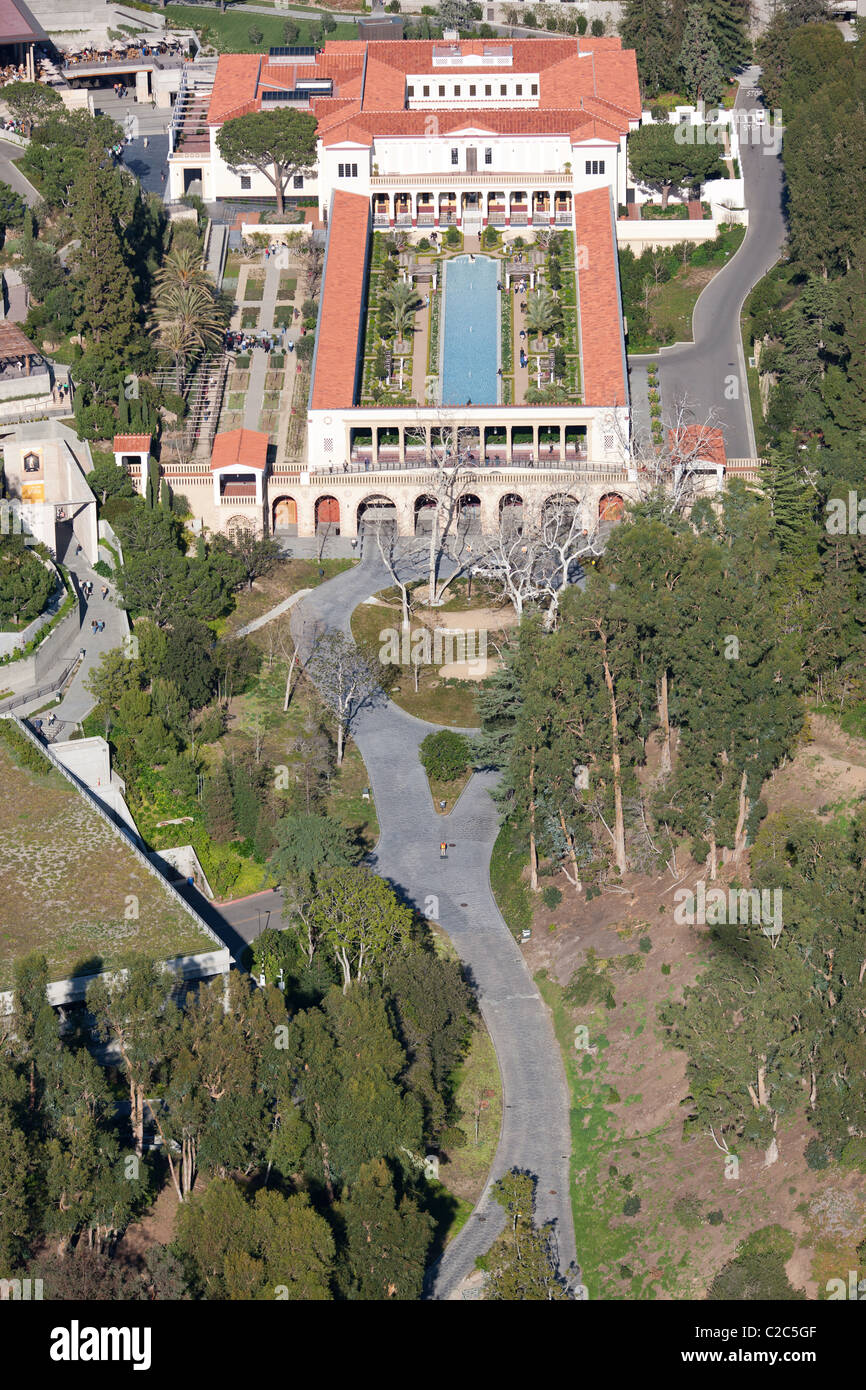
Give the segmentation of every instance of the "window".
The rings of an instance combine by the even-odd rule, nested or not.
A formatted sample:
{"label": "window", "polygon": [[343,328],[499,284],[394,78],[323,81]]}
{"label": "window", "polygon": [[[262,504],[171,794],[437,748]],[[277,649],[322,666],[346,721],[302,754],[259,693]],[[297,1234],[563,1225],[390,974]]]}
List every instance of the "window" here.
{"label": "window", "polygon": [[459,84],[454,87],[454,97],[460,97],[461,93],[461,88]]}
{"label": "window", "polygon": [[486,147],[484,153],[484,164],[489,166],[492,165],[492,147]]}
{"label": "window", "polygon": [[531,86],[531,96],[538,96],[538,84],[534,82]]}
{"label": "window", "polygon": [[451,147],[451,164],[454,166],[458,165],[459,153],[457,147]]}
{"label": "window", "polygon": [[486,83],[484,91],[485,96],[492,96],[492,86]]}
{"label": "window", "polygon": [[325,437],[323,440],[323,451],[326,453],[333,453],[334,449],[334,439]]}
{"label": "window", "polygon": [[605,161],[593,160],[587,160],[585,164],[585,171],[587,175],[603,175],[605,172]]}
{"label": "window", "polygon": [[422,93],[424,97],[429,97],[430,93],[430,89],[429,85],[424,85],[422,89]]}
{"label": "window", "polygon": [[507,85],[503,83],[504,84],[500,84],[500,96],[507,96]]}
{"label": "window", "polygon": [[357,177],[358,169],[357,164],[340,163],[338,166],[338,177],[342,178]]}
{"label": "window", "polygon": [[438,87],[438,93],[439,97],[444,97],[446,93],[445,86],[441,84]]}
{"label": "window", "polygon": [[240,182],[241,190],[251,190],[251,176],[247,175],[240,175]]}
{"label": "window", "polygon": [[293,179],[293,188],[297,190],[304,188],[304,175],[295,175]]}
{"label": "window", "polygon": [[516,96],[522,96],[523,92],[523,88],[522,84],[516,84],[515,91]]}
{"label": "window", "polygon": [[614,434],[603,434],[603,451],[606,453],[612,452],[615,445]]}
{"label": "window", "polygon": [[476,96],[476,85],[472,83],[469,87],[469,95],[472,97]]}
{"label": "window", "polygon": [[407,96],[410,98],[414,97],[414,86],[410,84],[407,88]]}

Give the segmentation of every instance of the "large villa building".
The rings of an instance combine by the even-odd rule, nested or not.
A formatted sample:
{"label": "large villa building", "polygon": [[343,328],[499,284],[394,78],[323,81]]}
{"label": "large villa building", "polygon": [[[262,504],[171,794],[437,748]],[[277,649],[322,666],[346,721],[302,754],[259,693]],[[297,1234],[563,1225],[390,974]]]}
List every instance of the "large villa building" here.
{"label": "large villa building", "polygon": [[[436,506],[430,471],[458,458],[476,474],[466,480],[467,515],[485,531],[495,530],[505,507],[536,515],[551,495],[579,496],[588,528],[619,514],[637,482],[630,450],[630,409],[617,254],[617,211],[640,195],[629,184],[626,145],[643,116],[635,56],[614,37],[580,39],[327,42],[322,49],[277,48],[264,55],[224,55],[214,65],[187,64],[170,134],[169,197],[177,201],[193,188],[207,201],[271,198],[274,186],[255,167],[228,167],[216,141],[223,124],[243,114],[287,107],[312,113],[317,121],[317,167],[297,174],[287,195],[315,202],[327,238],[315,353],[301,413],[306,412],[306,447],[295,465],[263,447],[263,434],[248,428],[215,437],[210,465],[171,477],[205,526],[225,530],[238,521],[310,536],[325,525],[353,537],[364,517],[387,507],[401,534],[412,534]],[[381,368],[381,305],[396,271],[419,295],[414,327],[388,346],[385,380]],[[528,331],[527,295],[550,287],[563,312],[550,334]],[[547,249],[532,245],[540,232],[559,232],[555,283]],[[396,231],[403,233],[404,253],[394,253]]]}
{"label": "large villa building", "polygon": [[271,50],[270,55],[225,55],[210,74],[189,66],[175,109],[170,148],[170,198],[181,198],[193,183],[200,183],[204,200],[272,197],[272,184],[254,168],[229,168],[218,153],[217,136],[224,122],[240,115],[289,105],[316,115],[318,155],[316,171],[295,177],[293,193],[316,198],[325,213],[337,188],[370,198],[375,226],[437,227],[454,224],[466,228],[572,225],[574,195],[590,189],[609,186],[618,202],[626,202],[626,137],[641,121],[641,103],[634,51],[622,49],[618,37],[533,40],[329,42],[321,49]]}

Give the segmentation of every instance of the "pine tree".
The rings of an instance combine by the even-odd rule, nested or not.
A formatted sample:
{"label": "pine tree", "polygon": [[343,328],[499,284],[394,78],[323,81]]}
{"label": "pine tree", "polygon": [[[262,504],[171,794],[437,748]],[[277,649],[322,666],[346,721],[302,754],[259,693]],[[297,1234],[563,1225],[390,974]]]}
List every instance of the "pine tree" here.
{"label": "pine tree", "polygon": [[103,167],[96,152],[92,152],[90,160],[73,185],[71,200],[72,218],[80,239],[80,245],[76,253],[76,266],[79,290],[81,326],[87,338],[124,350],[135,335],[138,323],[138,311],[132,273],[127,262],[123,238],[115,211],[118,201],[116,181],[112,170]]}
{"label": "pine tree", "polygon": [[706,11],[702,6],[695,6],[688,14],[679,61],[685,87],[697,102],[702,100],[709,106],[715,105],[720,100],[724,86],[725,75]]}
{"label": "pine tree", "polygon": [[644,95],[655,95],[675,82],[677,77],[674,56],[675,52],[673,24],[668,0],[626,0],[619,30],[623,47],[635,50],[641,89]]}
{"label": "pine tree", "polygon": [[226,765],[222,763],[213,774],[206,779],[203,792],[203,812],[208,833],[215,841],[224,841],[230,839],[235,832],[235,824],[232,789]]}
{"label": "pine tree", "polygon": [[725,75],[730,76],[748,61],[751,51],[751,45],[748,36],[749,0],[705,0],[705,9],[711,34]]}

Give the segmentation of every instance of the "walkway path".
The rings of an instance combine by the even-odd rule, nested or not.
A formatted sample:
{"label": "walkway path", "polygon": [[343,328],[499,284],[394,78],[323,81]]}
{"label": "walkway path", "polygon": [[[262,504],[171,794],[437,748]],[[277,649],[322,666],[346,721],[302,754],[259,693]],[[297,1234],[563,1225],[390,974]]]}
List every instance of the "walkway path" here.
{"label": "walkway path", "polygon": [[[475,984],[480,1007],[496,1049],[504,1091],[503,1124],[493,1166],[480,1201],[430,1277],[430,1293],[439,1300],[459,1296],[458,1287],[502,1228],[504,1213],[490,1197],[490,1183],[512,1167],[525,1168],[538,1176],[537,1216],[540,1222],[555,1221],[561,1270],[565,1270],[575,1258],[568,1171],[570,1150],[569,1101],[560,1052],[548,1015],[520,951],[497,908],[489,883],[489,858],[498,830],[498,814],[489,794],[496,780],[491,774],[474,774],[455,809],[444,822],[435,812],[425,774],[418,759],[418,745],[432,727],[384,700],[361,711],[351,731],[365,761],[382,833],[371,864],[419,910],[438,921],[452,939]],[[358,603],[391,581],[378,556],[368,555],[360,565],[317,588],[296,611],[293,625],[299,635],[305,622],[317,620],[349,632],[350,615]],[[438,858],[443,826],[449,842],[448,859]]]}
{"label": "walkway path", "polygon": [[[263,409],[266,380],[269,364],[269,355],[262,347],[254,347],[251,354],[249,386],[246,394],[244,414],[244,429],[259,430],[260,418]],[[275,255],[267,259],[262,301],[258,319],[259,331],[269,332],[273,330],[280,275],[284,260],[283,256]]]}
{"label": "walkway path", "polygon": [[304,597],[313,591],[309,589],[301,589],[284,600],[261,616],[237,630],[234,637],[243,637],[251,634],[288,611]]}

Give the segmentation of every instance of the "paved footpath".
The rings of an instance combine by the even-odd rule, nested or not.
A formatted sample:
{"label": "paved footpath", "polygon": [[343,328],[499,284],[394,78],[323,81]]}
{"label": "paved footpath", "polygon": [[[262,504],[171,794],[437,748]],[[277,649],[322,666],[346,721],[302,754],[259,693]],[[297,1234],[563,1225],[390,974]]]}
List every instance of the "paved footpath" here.
{"label": "paved footpath", "polygon": [[[537,1220],[555,1222],[560,1267],[564,1272],[575,1259],[568,1172],[570,1148],[569,1101],[561,1057],[549,1016],[520,951],[498,910],[489,885],[489,858],[498,830],[498,813],[489,794],[496,780],[492,774],[474,774],[453,812],[446,818],[437,817],[417,751],[421,740],[434,727],[414,718],[384,699],[360,712],[351,731],[366,764],[382,832],[371,864],[420,911],[437,920],[448,934],[466,966],[497,1053],[504,1092],[503,1125],[491,1172],[478,1205],[431,1275],[427,1295],[437,1299],[459,1298],[458,1287],[503,1227],[504,1212],[489,1196],[490,1183],[514,1166],[537,1174]],[[358,603],[391,581],[377,556],[369,556],[359,566],[318,587],[295,610],[296,631],[300,634],[303,624],[318,621],[348,632],[350,615]],[[447,861],[438,857],[443,834],[449,843]]]}

